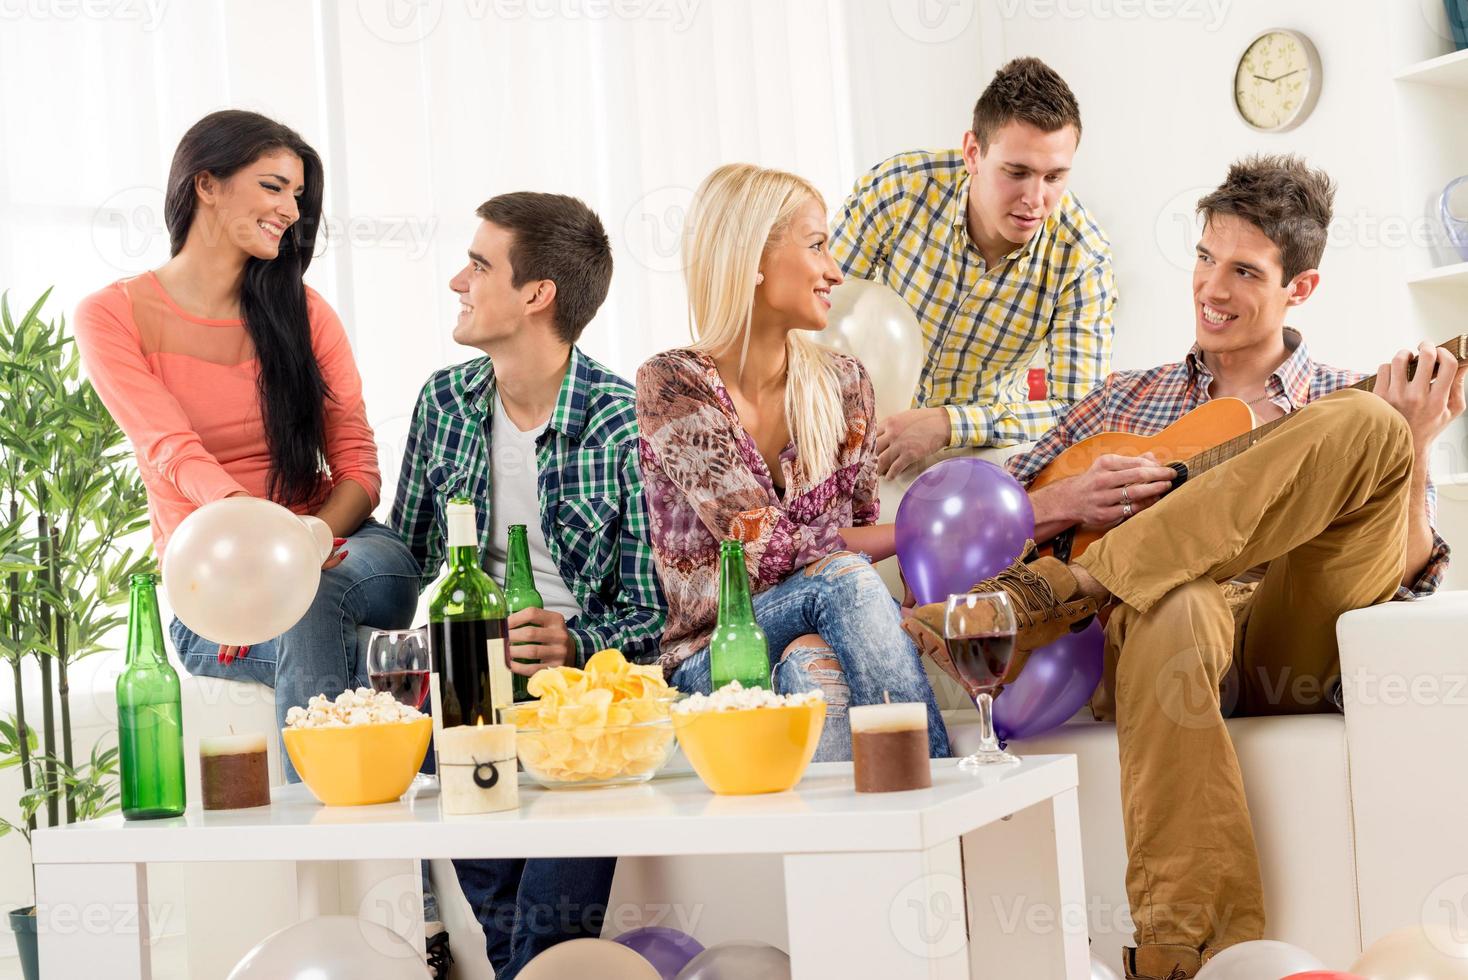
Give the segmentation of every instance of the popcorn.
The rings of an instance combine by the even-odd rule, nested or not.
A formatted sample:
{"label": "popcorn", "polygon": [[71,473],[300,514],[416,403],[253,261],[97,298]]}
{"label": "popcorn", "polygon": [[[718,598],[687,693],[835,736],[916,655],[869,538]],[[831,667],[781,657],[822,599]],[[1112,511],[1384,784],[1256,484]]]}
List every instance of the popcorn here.
{"label": "popcorn", "polygon": [[333,700],[322,693],[311,697],[306,707],[294,706],[287,710],[286,728],[335,728],[374,724],[409,722],[424,716],[418,709],[400,703],[388,692],[378,692],[363,687],[343,692]]}
{"label": "popcorn", "polygon": [[710,695],[696,693],[674,706],[672,710],[681,714],[709,711],[729,711],[773,707],[809,705],[825,701],[824,692],[818,689],[785,695],[781,695],[763,688],[745,688],[735,679]]}

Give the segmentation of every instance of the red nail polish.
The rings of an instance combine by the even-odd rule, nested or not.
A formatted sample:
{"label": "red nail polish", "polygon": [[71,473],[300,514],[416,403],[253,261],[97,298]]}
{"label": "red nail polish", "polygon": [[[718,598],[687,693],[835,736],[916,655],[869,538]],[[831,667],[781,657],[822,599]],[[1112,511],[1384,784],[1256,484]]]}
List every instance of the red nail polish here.
{"label": "red nail polish", "polygon": [[241,648],[238,652],[237,656],[241,658],[245,657],[248,653],[251,647],[247,645]]}
{"label": "red nail polish", "polygon": [[347,538],[334,538],[333,540],[334,546],[339,547],[347,542]]}
{"label": "red nail polish", "polygon": [[339,558],[344,559],[350,553],[346,550],[339,551]]}

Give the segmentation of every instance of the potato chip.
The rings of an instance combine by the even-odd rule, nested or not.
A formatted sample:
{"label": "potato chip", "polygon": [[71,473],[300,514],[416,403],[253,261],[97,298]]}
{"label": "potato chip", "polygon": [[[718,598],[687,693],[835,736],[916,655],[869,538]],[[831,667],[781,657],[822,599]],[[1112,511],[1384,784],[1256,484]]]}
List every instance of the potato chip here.
{"label": "potato chip", "polygon": [[586,661],[584,672],[589,675],[607,674],[618,675],[624,673],[630,665],[619,650],[613,649],[604,649],[596,653]]}
{"label": "potato chip", "polygon": [[618,649],[604,649],[593,654],[582,669],[567,667],[542,669],[530,677],[529,691],[537,700],[508,709],[504,718],[526,732],[520,736],[521,759],[543,779],[562,782],[600,781],[652,773],[664,762],[674,736],[667,722],[673,694],[657,664],[630,664]]}

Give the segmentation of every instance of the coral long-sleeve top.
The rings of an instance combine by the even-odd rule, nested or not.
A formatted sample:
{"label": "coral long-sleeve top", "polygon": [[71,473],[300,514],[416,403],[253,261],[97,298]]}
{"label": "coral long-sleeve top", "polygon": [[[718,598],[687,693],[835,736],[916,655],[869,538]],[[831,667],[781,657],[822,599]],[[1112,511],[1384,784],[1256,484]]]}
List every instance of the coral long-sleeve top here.
{"label": "coral long-sleeve top", "polygon": [[[241,320],[218,320],[196,317],[179,308],[152,272],[114,283],[82,300],[73,325],[85,370],[101,398],[133,446],[148,495],[153,538],[160,559],[176,526],[197,507],[240,491],[266,498],[270,461],[257,385],[258,370],[253,346]],[[291,509],[306,514],[318,509],[335,486],[348,479],[363,486],[375,508],[379,499],[380,475],[373,432],[366,419],[360,378],[342,323],[328,303],[308,286],[306,293],[312,347],[330,394],[325,403],[326,461],[329,468],[310,500]]]}

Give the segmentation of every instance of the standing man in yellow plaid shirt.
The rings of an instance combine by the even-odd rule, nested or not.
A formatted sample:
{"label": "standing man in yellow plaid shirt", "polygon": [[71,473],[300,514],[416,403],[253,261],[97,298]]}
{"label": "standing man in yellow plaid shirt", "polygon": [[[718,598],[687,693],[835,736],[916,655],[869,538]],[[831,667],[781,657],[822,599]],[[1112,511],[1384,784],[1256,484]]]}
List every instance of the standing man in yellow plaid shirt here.
{"label": "standing man in yellow plaid shirt", "polygon": [[[883,161],[859,180],[832,234],[831,251],[847,275],[884,282],[908,302],[921,324],[928,350],[914,408],[882,420],[878,428],[879,474],[898,475],[944,447],[1004,446],[1035,440],[1055,425],[1063,411],[1103,381],[1110,369],[1116,291],[1109,241],[1066,186],[1081,130],[1078,103],[1064,79],[1037,58],[1019,58],[1002,67],[980,97],[960,151],[913,151]],[[1048,400],[1029,401],[1027,373],[1032,360],[1048,346]]]}

